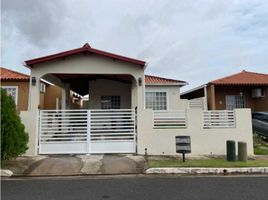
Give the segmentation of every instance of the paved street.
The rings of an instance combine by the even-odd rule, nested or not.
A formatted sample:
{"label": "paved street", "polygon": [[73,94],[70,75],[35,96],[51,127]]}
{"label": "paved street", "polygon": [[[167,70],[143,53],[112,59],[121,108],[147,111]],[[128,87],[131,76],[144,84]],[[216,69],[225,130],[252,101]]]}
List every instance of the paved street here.
{"label": "paved street", "polygon": [[163,177],[155,176],[112,176],[105,177],[79,177],[57,178],[44,178],[24,179],[2,180],[2,200],[50,200],[99,200],[103,199],[116,200],[130,200],[134,199],[141,200],[162,200],[176,200],[180,199],[187,200],[203,199],[210,200],[238,200],[242,199],[255,200],[266,200],[268,195],[268,176],[253,176],[241,177],[237,176],[215,177],[185,177],[167,176]]}

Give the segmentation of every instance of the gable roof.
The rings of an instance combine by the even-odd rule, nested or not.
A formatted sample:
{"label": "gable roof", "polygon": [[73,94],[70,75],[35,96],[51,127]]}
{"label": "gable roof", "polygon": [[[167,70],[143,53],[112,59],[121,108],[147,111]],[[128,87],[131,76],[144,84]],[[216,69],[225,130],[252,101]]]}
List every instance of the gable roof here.
{"label": "gable roof", "polygon": [[3,81],[29,81],[30,77],[31,76],[18,72],[8,69],[1,67],[0,68],[0,73],[1,75],[0,80]]}
{"label": "gable roof", "polygon": [[146,85],[180,85],[182,86],[187,84],[187,82],[180,80],[171,79],[155,76],[149,75],[145,75],[145,81]]}
{"label": "gable roof", "polygon": [[63,58],[67,56],[76,55],[74,54],[84,53],[89,52],[87,53],[92,53],[107,57],[118,60],[134,64],[139,65],[142,67],[145,67],[146,62],[144,61],[139,60],[123,56],[107,52],[92,48],[91,47],[87,42],[86,44],[79,48],[74,49],[67,51],[62,52],[55,54],[50,55],[29,60],[25,61],[26,65],[31,68],[35,64],[41,63],[54,60],[56,59]]}
{"label": "gable roof", "polygon": [[218,79],[213,81],[209,82],[209,84],[220,85],[268,85],[268,74],[264,74],[252,72],[250,72],[243,70],[244,71],[235,74]]}

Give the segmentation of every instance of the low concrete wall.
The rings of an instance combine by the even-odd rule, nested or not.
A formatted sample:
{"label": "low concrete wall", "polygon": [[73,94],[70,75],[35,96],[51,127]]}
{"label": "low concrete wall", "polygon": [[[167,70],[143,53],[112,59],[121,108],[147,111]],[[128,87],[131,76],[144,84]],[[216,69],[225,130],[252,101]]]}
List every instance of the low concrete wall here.
{"label": "low concrete wall", "polygon": [[144,154],[146,147],[148,155],[176,155],[175,146],[175,136],[180,135],[187,135],[191,136],[191,141],[192,155],[222,155],[226,153],[226,140],[242,141],[247,143],[248,151],[248,155],[253,155],[253,141],[252,130],[251,113],[250,109],[239,109],[235,110],[236,116],[236,128],[223,128],[203,129],[203,124],[202,109],[187,109],[187,128],[175,129],[153,129],[153,121],[152,110],[143,110],[138,113],[138,134],[137,138],[138,142],[138,154]]}
{"label": "low concrete wall", "polygon": [[21,120],[25,127],[25,129],[29,136],[28,149],[26,153],[26,155],[37,155],[37,149],[38,131],[38,111],[31,110],[33,111],[21,111],[20,116]]}

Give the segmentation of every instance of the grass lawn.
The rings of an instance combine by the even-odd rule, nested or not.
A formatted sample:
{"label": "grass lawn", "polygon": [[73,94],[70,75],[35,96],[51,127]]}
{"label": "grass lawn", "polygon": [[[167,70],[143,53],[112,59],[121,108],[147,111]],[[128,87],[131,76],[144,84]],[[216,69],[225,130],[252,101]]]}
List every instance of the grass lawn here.
{"label": "grass lawn", "polygon": [[196,167],[268,167],[268,159],[266,160],[249,160],[246,162],[242,162],[238,161],[234,162],[228,162],[224,159],[202,159],[198,160],[186,160],[185,164],[184,162],[183,164],[182,160],[150,160],[149,163],[149,167]]}
{"label": "grass lawn", "polygon": [[254,147],[254,154],[259,155],[268,155],[268,149],[266,149],[258,147]]}

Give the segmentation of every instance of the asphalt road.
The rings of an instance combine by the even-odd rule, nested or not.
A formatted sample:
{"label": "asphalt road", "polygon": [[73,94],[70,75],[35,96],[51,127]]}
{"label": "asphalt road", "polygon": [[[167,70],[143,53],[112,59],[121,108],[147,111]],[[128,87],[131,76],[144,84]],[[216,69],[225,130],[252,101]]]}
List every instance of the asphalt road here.
{"label": "asphalt road", "polygon": [[138,177],[132,176],[122,177],[103,177],[99,178],[79,177],[39,179],[2,180],[2,189],[1,194],[2,200],[58,200],[100,200],[104,199],[113,200],[133,200],[177,200],[181,199],[186,200],[199,200],[203,199],[210,200],[238,200],[242,199],[255,200],[268,200],[268,176],[254,176],[240,177],[236,176],[232,177],[174,177]]}

